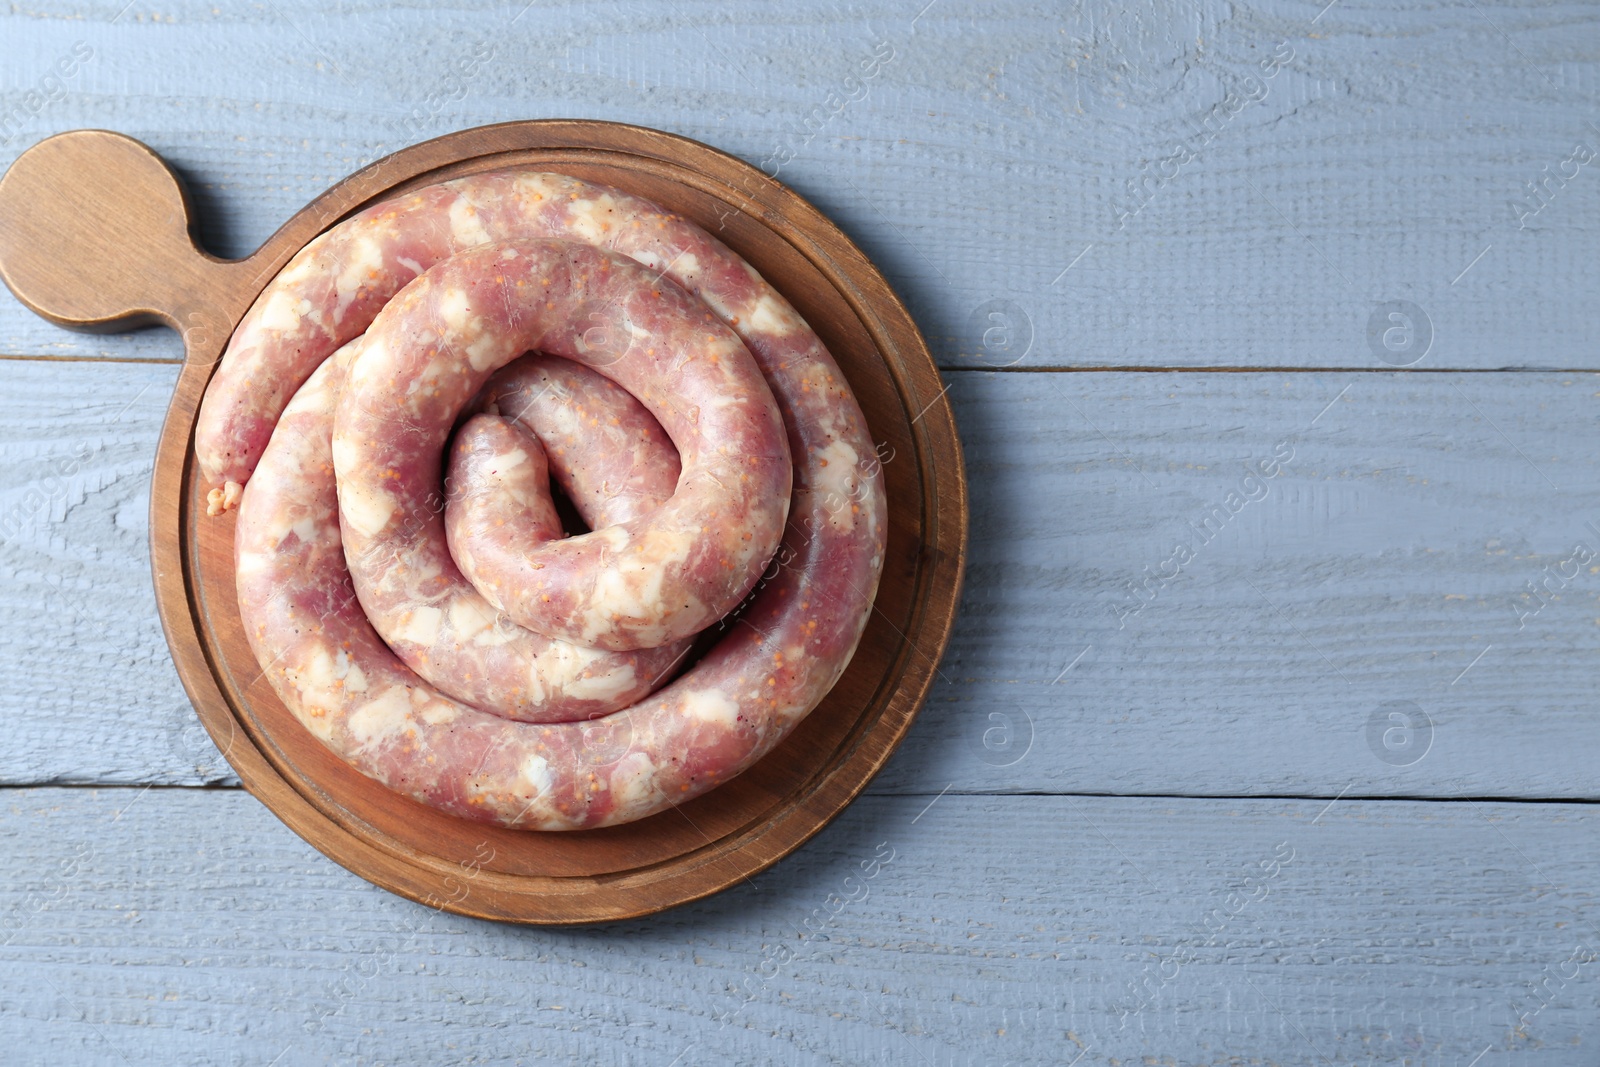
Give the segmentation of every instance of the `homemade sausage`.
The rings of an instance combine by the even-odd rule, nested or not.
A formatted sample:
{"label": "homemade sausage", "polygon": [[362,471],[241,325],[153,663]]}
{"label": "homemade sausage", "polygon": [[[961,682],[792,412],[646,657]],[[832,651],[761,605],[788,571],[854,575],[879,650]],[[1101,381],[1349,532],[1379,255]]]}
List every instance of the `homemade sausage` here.
{"label": "homemade sausage", "polygon": [[[560,176],[509,172],[465,179],[371,208],[312,243],[266,291],[237,333],[207,399],[196,447],[222,507],[247,477],[236,544],[241,614],[264,672],[292,712],[335,753],[393,789],[454,814],[515,827],[562,829],[627,822],[699,794],[759,760],[824,696],[847,664],[869,616],[883,561],[886,509],[876,455],[851,391],[816,335],[748,265],[697,227],[633,197]],[[700,660],[659,692],[593,721],[521,723],[457,701],[410,670],[379,638],[354,592],[339,531],[332,431],[336,408],[346,428],[363,426],[375,408],[338,402],[341,375],[353,364],[399,371],[426,393],[432,380],[414,372],[422,350],[384,325],[322,366],[284,412],[284,399],[329,353],[362,333],[407,281],[460,248],[546,235],[617,250],[688,290],[743,340],[776,400],[793,465],[793,492],[782,543],[754,593],[725,623],[723,636]],[[418,415],[417,432],[435,439],[434,474],[450,423],[428,405],[381,391],[375,374],[350,388],[376,405],[387,437],[402,406]],[[606,335],[623,320],[582,301],[567,305],[580,319],[563,327],[569,348],[612,341],[582,316],[594,309]],[[386,322],[402,322],[420,306],[446,311],[432,276],[402,296]],[[651,398],[665,422],[692,424],[705,413],[678,407],[669,392]],[[450,404],[458,410],[471,390],[451,384]],[[479,368],[438,372],[481,383]],[[517,355],[505,336],[490,363]],[[378,357],[368,364],[361,350],[379,340]],[[649,508],[623,521],[649,524]],[[377,469],[359,451],[352,464]],[[478,336],[468,316],[467,346]]]}

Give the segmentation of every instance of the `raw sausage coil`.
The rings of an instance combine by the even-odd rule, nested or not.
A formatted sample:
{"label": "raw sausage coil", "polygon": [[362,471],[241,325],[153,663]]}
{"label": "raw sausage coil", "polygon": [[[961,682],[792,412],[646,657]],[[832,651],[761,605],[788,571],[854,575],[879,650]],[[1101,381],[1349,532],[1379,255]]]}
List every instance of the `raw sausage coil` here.
{"label": "raw sausage coil", "polygon": [[[310,243],[264,291],[236,332],[203,405],[195,446],[215,511],[240,506],[235,552],[240,608],[252,646],[274,690],[317,738],[358,769],[401,793],[456,815],[523,829],[571,829],[631,821],[704,792],[756,762],[823,698],[848,663],[867,621],[882,568],[886,521],[881,472],[859,408],[831,356],[793,309],[735,254],[693,224],[630,195],[558,175],[505,171],[451,182],[371,207]],[[549,508],[543,460],[595,532],[563,540]],[[572,374],[595,376],[550,355],[583,360],[633,395],[577,400]],[[638,448],[588,447],[579,408],[624,412],[608,432]],[[527,381],[560,379],[552,416],[508,409]],[[673,682],[647,696],[682,660],[690,634],[721,618],[721,638]],[[476,650],[520,643],[530,684],[521,687]],[[683,473],[664,500],[665,433],[677,447]],[[448,450],[452,424],[479,393]],[[529,347],[547,354],[510,363]],[[438,494],[445,456],[452,477]]]}
{"label": "raw sausage coil", "polygon": [[424,503],[440,484],[440,458],[455,418],[495,371],[531,348],[602,370],[648,408],[678,447],[683,469],[673,496],[653,512],[624,524],[478,561],[495,569],[481,589],[492,605],[534,632],[586,646],[623,651],[655,647],[695,634],[736,607],[776,549],[787,516],[792,467],[784,428],[768,386],[741,340],[697,299],[631,260],[587,246],[547,239],[485,245],[456,255],[412,282],[388,304],[367,332],[338,411],[333,447],[346,552],[361,600],[388,643],[412,628],[431,646],[438,614],[482,613],[476,591],[459,579],[445,546],[442,520]]}

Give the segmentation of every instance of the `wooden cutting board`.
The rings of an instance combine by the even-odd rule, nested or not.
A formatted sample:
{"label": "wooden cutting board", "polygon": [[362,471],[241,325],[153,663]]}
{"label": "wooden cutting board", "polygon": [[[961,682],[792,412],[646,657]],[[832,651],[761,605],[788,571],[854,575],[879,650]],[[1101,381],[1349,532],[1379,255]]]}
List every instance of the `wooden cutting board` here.
{"label": "wooden cutting board", "polygon": [[[191,202],[174,172],[147,146],[119,134],[85,129],[52,137],[22,154],[0,181],[0,277],[31,310],[64,327],[103,332],[162,322],[181,332],[186,356],[160,439],[153,475],[150,538],[158,608],[175,663],[200,719],[247,789],[322,853],[379,886],[428,905],[471,916],[529,923],[584,923],[636,917],[705,897],[763,870],[803,844],[857,796],[900,743],[935,679],[957,608],[967,536],[967,495],[960,446],[940,375],[910,315],[869,259],[820,212],[784,185],[729,155],[682,137],[639,127],[595,121],[545,120],[502,124],[459,132],[400,151],[344,179],[299,212],[254,254],[239,261],[220,260],[197,248]],[[233,516],[207,518],[190,445],[201,396],[235,326],[264,286],[307,241],[363,206],[411,187],[507,166],[532,166],[618,187],[682,213],[725,241],[786,295],[827,344],[856,392],[884,462],[889,504],[889,547],[875,611],[851,665],[829,696],[779,747],[742,776],[675,809],[624,826],[563,834],[504,830],[459,820],[400,797],[348,767],[316,742],[280,704],[247,646],[236,607],[232,566]]]}

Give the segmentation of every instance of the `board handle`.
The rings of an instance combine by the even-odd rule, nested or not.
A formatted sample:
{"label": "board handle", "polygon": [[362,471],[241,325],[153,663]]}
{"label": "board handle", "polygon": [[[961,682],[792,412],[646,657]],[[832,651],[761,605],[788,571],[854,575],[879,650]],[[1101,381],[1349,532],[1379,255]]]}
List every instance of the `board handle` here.
{"label": "board handle", "polygon": [[130,137],[104,130],[77,130],[48,138],[23,152],[0,179],[0,278],[24,305],[53,323],[75,330],[104,333],[161,323],[175,328],[184,339],[188,359],[213,358],[247,304],[256,274],[249,259],[229,262],[209,255],[195,242],[192,204],[180,178],[150,147]]}

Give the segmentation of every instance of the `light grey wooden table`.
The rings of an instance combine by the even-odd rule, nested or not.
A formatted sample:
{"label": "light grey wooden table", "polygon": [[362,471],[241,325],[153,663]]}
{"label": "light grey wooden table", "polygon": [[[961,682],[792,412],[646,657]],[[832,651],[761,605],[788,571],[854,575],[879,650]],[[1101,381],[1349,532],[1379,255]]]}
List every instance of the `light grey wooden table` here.
{"label": "light grey wooden table", "polygon": [[972,477],[973,545],[959,630],[920,722],[871,792],[804,850],[750,885],[650,920],[566,932],[508,928],[437,913],[383,893],[323,859],[239,789],[188,708],[158,630],[146,562],[147,477],[180,346],[168,331],[93,338],[56,330],[0,297],[0,785],[0,1058],[9,1063],[697,1063],[1589,1065],[1600,1060],[1600,813],[1593,807],[1600,641],[1600,364],[1594,242],[1600,228],[1600,10],[1584,3],[1161,0],[1130,4],[708,2],[495,5],[84,0],[0,12],[0,163],[52,131],[98,125],[142,138],[184,171],[216,254],[243,255],[319,190],[376,156],[443,131],[520,117],[597,117],[661,127],[773,166],[873,255],[912,308],[946,371]]}

